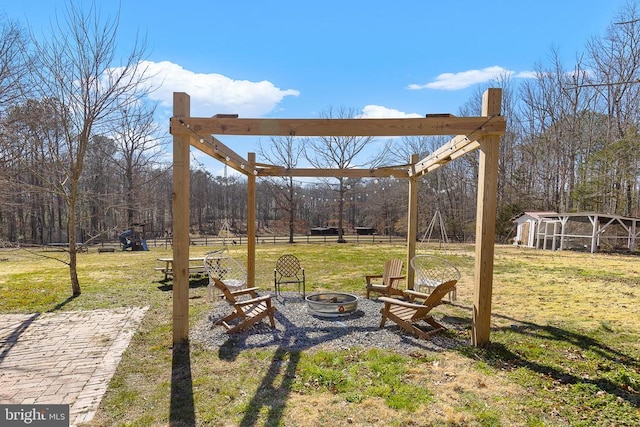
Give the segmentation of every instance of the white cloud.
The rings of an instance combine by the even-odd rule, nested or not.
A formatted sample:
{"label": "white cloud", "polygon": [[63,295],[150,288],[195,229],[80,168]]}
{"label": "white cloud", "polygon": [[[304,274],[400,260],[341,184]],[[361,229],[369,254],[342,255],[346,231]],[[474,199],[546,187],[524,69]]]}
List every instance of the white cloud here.
{"label": "white cloud", "polygon": [[191,96],[191,116],[209,117],[215,114],[237,114],[241,117],[260,117],[273,111],[285,96],[299,96],[299,91],[291,89],[283,90],[268,81],[255,82],[244,80],[236,80],[220,74],[212,73],[206,74],[193,72],[185,69],[179,65],[166,61],[160,62],[144,61],[141,67],[147,69],[148,75],[152,76],[149,83],[158,89],[149,95],[152,100],[157,101],[164,107],[171,107],[173,102],[173,92],[185,92]]}
{"label": "white cloud", "polygon": [[477,70],[471,70],[455,73],[445,73],[438,75],[434,81],[424,84],[410,84],[407,89],[415,90],[428,89],[451,90],[457,90],[464,89],[479,83],[485,83],[503,76],[512,76],[526,78],[532,78],[532,72],[524,72],[516,73],[500,66],[492,66]]}
{"label": "white cloud", "polygon": [[423,116],[415,113],[405,113],[398,110],[377,105],[366,105],[362,110],[363,114],[358,117],[363,118],[419,118]]}
{"label": "white cloud", "polygon": [[518,73],[514,75],[514,77],[521,78],[530,79],[534,79],[538,78],[538,74],[534,71],[524,71],[522,72],[518,72]]}

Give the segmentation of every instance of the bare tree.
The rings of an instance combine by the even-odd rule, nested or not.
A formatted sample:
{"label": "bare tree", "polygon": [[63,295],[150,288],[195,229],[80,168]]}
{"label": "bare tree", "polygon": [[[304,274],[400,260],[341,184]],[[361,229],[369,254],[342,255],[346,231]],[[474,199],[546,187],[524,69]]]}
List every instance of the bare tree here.
{"label": "bare tree", "polygon": [[49,40],[40,41],[34,37],[34,52],[36,60],[32,75],[34,85],[40,97],[55,99],[52,111],[63,131],[61,145],[55,161],[63,166],[60,184],[68,210],[69,264],[72,293],[75,297],[81,293],[77,272],[77,227],[79,192],[79,184],[88,147],[94,135],[107,134],[111,129],[113,115],[124,108],[133,104],[146,95],[149,89],[144,84],[147,77],[140,66],[146,48],[136,41],[128,55],[119,61],[116,39],[119,18],[103,20],[94,4],[87,11],[70,2],[66,8],[63,21],[55,19]]}
{"label": "bare tree", "polygon": [[435,139],[442,141],[446,137],[438,136],[404,136],[394,142],[396,142],[389,154],[389,159],[398,164],[403,164],[407,162],[413,154],[418,154],[420,159],[421,159],[430,153],[431,141]]}
{"label": "bare tree", "polygon": [[[613,212],[629,214],[635,209],[630,205],[636,196],[639,183],[638,176],[638,167],[635,154],[637,150],[637,136],[638,118],[640,114],[640,33],[640,11],[636,2],[627,2],[608,29],[604,38],[592,38],[587,47],[591,62],[593,87],[598,91],[605,108],[608,119],[608,142],[611,146],[602,151],[603,159],[599,162],[603,167],[600,171],[608,176],[607,194],[610,203],[608,209]],[[611,152],[616,154],[610,159]]]}
{"label": "bare tree", "polygon": [[638,83],[640,76],[640,13],[636,3],[628,2],[616,17],[616,22],[610,24],[603,38],[592,38],[587,44],[591,71],[590,76],[593,87],[599,92],[611,124],[609,141],[622,137],[638,116],[639,111],[640,87]]}
{"label": "bare tree", "polygon": [[[25,77],[29,69],[28,64],[28,58],[22,54],[27,44],[25,34],[17,24],[4,19],[4,16],[0,15],[0,118],[3,122],[3,113],[14,105],[25,86],[26,81]],[[11,175],[18,170],[12,167],[16,159],[11,156],[13,152],[9,139],[5,123],[0,123],[0,204],[5,207],[13,204],[16,194],[12,188],[15,184],[15,178]]]}
{"label": "bare tree", "polygon": [[28,42],[24,32],[16,23],[8,21],[3,22],[1,15],[0,17],[0,110],[4,109],[8,106],[17,102],[21,94],[26,91],[27,78],[30,68],[29,64],[30,60],[28,56],[23,54],[27,48]]}
{"label": "bare tree", "polygon": [[[114,163],[117,148],[114,139],[103,136],[94,136],[88,148],[84,164],[84,170],[80,188],[84,215],[78,218],[83,228],[88,224],[88,235],[90,239],[95,239],[116,233],[118,229],[114,225],[121,204],[122,194],[122,184],[119,180],[119,175]],[[88,220],[83,219],[88,216]]]}
{"label": "bare tree", "polygon": [[[61,181],[60,165],[51,160],[60,156],[59,147],[62,130],[52,112],[55,108],[51,99],[41,101],[29,100],[22,105],[15,106],[9,110],[3,125],[3,155],[6,159],[3,170],[10,178],[8,189],[13,196],[2,205],[12,209],[4,215],[15,219],[19,223],[23,221],[18,218],[27,215],[38,223],[40,227],[55,227],[56,219],[61,219],[64,215],[63,210],[58,202],[64,194],[56,187],[56,183]],[[27,232],[23,226],[17,233],[23,236],[25,242],[38,243],[51,242],[41,234],[40,238]],[[16,231],[10,230],[9,239],[15,238]],[[26,200],[32,201],[36,204],[30,207]],[[48,233],[48,237],[53,238],[52,233]],[[23,195],[25,200],[20,199]]]}
{"label": "bare tree", "polygon": [[[274,137],[270,138],[270,145],[266,148],[260,142],[259,150],[259,154],[269,162],[275,165],[281,166],[287,169],[292,169],[297,167],[300,158],[303,153],[303,148],[297,139],[292,136]],[[284,183],[285,192],[274,191],[274,198],[279,207],[286,212],[288,217],[289,243],[294,243],[295,221],[295,217],[297,201],[296,190],[292,176],[283,176],[277,180]],[[270,187],[274,190],[274,185]]]}
{"label": "bare tree", "polygon": [[[307,140],[305,146],[305,157],[314,167],[323,168],[346,169],[360,167],[366,163],[357,163],[374,141],[373,137],[349,136],[326,136]],[[343,222],[345,195],[354,183],[343,177],[339,177],[337,186],[338,200],[338,243],[346,242],[343,236]],[[342,107],[337,109],[331,107],[321,114],[322,118],[328,119],[337,118],[341,119],[357,117],[356,110]],[[367,166],[380,161],[384,153],[379,152],[374,160],[368,160]]]}
{"label": "bare tree", "polygon": [[[149,166],[153,166],[161,152],[162,141],[159,137],[160,131],[154,118],[155,106],[139,102],[130,105],[126,105],[115,113],[116,120],[113,135],[117,150],[117,156],[120,160],[116,163],[123,176],[127,216],[126,228],[130,226],[136,221],[136,214],[140,212],[139,202],[142,197],[142,189],[145,185],[142,172]],[[144,222],[142,218],[138,218],[138,221]]]}

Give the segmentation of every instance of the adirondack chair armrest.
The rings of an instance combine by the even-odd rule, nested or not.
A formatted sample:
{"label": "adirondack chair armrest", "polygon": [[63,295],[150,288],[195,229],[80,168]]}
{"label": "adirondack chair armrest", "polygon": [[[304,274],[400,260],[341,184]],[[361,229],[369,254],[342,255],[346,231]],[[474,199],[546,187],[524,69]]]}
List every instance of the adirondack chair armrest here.
{"label": "adirondack chair armrest", "polygon": [[392,276],[394,277],[389,277],[388,287],[393,288],[399,289],[399,285],[405,278],[405,276]]}
{"label": "adirondack chair armrest", "polygon": [[418,309],[424,308],[426,307],[422,304],[418,304],[405,301],[398,299],[386,297],[383,296],[378,298],[379,301],[384,301],[386,306],[387,305],[393,304],[398,305],[409,308]]}
{"label": "adirondack chair armrest", "polygon": [[267,301],[270,303],[271,299],[271,295],[266,295],[262,296],[250,299],[249,300],[239,301],[234,304],[235,306],[239,306],[241,307],[247,305],[258,303],[265,301]]}
{"label": "adirondack chair armrest", "polygon": [[411,302],[413,302],[416,298],[421,299],[427,299],[429,295],[425,293],[413,290],[406,289],[404,292],[408,297]]}
{"label": "adirondack chair armrest", "polygon": [[248,294],[254,295],[260,288],[258,287],[251,287],[253,288],[248,288],[232,291],[230,291],[231,294],[235,296],[243,295]]}
{"label": "adirondack chair armrest", "polygon": [[383,278],[383,275],[381,274],[376,274],[374,275],[366,275],[365,278],[367,284],[371,284],[371,280],[374,279],[379,279]]}

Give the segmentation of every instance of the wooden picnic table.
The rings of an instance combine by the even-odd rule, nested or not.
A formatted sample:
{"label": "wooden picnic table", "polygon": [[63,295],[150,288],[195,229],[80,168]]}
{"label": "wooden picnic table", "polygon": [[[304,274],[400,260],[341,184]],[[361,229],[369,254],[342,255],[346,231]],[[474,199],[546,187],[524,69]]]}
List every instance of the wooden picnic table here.
{"label": "wooden picnic table", "polygon": [[[189,260],[189,275],[202,275],[206,274],[203,262],[205,257],[190,257]],[[164,266],[160,267],[155,267],[155,270],[162,272],[164,275],[164,281],[168,280],[169,276],[173,277],[173,258],[157,258],[157,262],[164,263]]]}

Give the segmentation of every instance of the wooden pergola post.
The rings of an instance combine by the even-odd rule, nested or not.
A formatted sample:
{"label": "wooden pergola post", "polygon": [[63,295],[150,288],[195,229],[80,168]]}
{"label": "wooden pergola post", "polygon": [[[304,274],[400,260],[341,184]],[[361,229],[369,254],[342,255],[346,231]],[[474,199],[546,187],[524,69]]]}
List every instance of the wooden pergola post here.
{"label": "wooden pergola post", "polygon": [[255,170],[255,153],[248,153],[248,165],[250,173],[247,176],[247,185],[248,189],[247,200],[247,237],[248,241],[247,248],[247,286],[251,287],[255,286],[255,264],[256,242],[256,177],[253,171]]}
{"label": "wooden pergola post", "polygon": [[[499,147],[499,135],[488,135],[479,139],[479,166],[476,221],[475,266],[474,283],[473,323],[471,340],[474,347],[485,347],[489,344],[491,316],[494,248],[495,242],[495,228],[497,201],[497,187]],[[501,89],[492,88],[486,91],[483,96],[482,115],[491,117],[501,115]]]}
{"label": "wooden pergola post", "polygon": [[[172,192],[173,258],[173,344],[188,342],[189,336],[189,259],[190,173],[190,139],[188,135],[173,133],[173,188]],[[190,117],[190,97],[185,93],[173,93],[173,117]]]}
{"label": "wooden pergola post", "polygon": [[[418,181],[419,175],[412,174],[408,180],[409,184],[408,206],[407,229],[407,241],[406,280],[408,289],[414,289],[415,277],[415,273],[411,266],[410,262],[415,254],[418,219]],[[413,169],[419,158],[418,154],[412,154],[410,160],[410,167]]]}
{"label": "wooden pergola post", "polygon": [[[590,218],[592,226],[591,245],[590,252],[593,253],[597,252],[598,244],[598,223],[599,225],[598,216],[596,215],[592,218]],[[555,242],[555,237],[554,240]]]}

